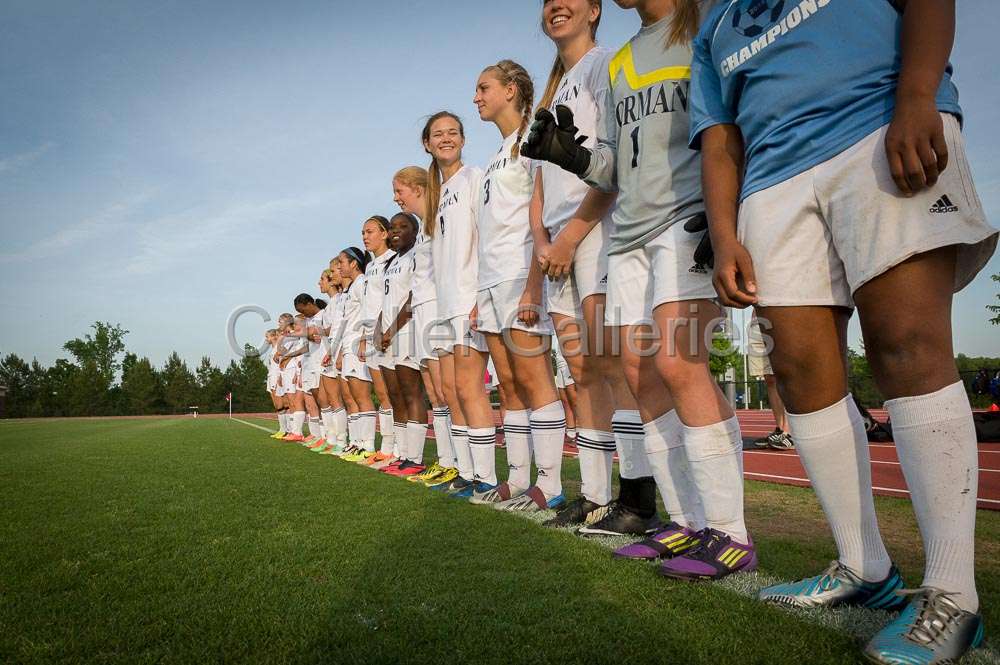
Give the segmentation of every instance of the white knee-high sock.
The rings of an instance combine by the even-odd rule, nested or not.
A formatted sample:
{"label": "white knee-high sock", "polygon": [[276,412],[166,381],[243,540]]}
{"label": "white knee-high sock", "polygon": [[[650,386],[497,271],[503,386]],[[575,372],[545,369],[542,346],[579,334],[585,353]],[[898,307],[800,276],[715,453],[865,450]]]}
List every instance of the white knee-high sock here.
{"label": "white knee-high sock", "polygon": [[455,467],[456,463],[455,456],[455,450],[451,438],[449,417],[450,411],[448,407],[438,407],[433,410],[433,427],[435,438],[435,442],[438,454],[439,464],[443,467],[448,468]]}
{"label": "white knee-high sock", "polygon": [[473,465],[474,480],[493,485],[497,484],[495,461],[496,431],[494,426],[486,428],[472,428],[468,429],[469,442]]}
{"label": "white knee-high sock", "polygon": [[971,612],[978,611],[979,601],[974,578],[974,539],[979,468],[977,439],[970,405],[963,383],[959,382],[927,395],[894,399],[884,403],[890,415],[897,452],[909,489],[925,549],[925,575],[922,585],[954,593],[952,600],[961,608]]}
{"label": "white knee-high sock", "polygon": [[474,480],[474,468],[472,455],[469,438],[469,431],[466,426],[452,425],[451,432],[451,439],[455,450],[456,462],[460,477],[468,481]]}
{"label": "white knee-high sock", "polygon": [[316,416],[310,416],[308,421],[309,423],[309,433],[311,437],[320,438],[322,435],[322,428],[321,421],[320,417]]}
{"label": "white knee-high sock", "polygon": [[348,416],[347,423],[348,439],[351,444],[356,445],[360,440],[360,434],[358,430],[358,426],[360,415],[358,414],[351,414]]}
{"label": "white knee-high sock", "polygon": [[664,502],[665,507],[672,520],[678,524],[696,531],[705,528],[706,524],[704,511],[699,494],[692,477],[683,438],[683,426],[675,410],[671,410],[650,423],[644,424],[645,438],[645,447],[652,472]]}
{"label": "white knee-high sock", "polygon": [[587,499],[600,505],[604,505],[612,501],[612,477],[613,457],[616,447],[613,433],[587,429],[579,429],[577,435],[576,444],[578,448],[581,479],[581,494]]}
{"label": "white knee-high sock", "polygon": [[390,450],[394,440],[395,433],[394,418],[394,414],[392,409],[379,409],[377,413],[378,417],[378,430],[381,435],[382,441],[381,451],[385,453],[386,447],[386,439],[388,439]]}
{"label": "white knee-high sock", "polygon": [[804,414],[787,413],[789,429],[800,458],[831,528],[841,563],[867,581],[884,580],[892,565],[880,534],[873,502],[869,448],[863,419],[852,397],[847,395],[837,403],[815,412]]}
{"label": "white knee-high sock", "polygon": [[334,417],[334,409],[331,407],[322,408],[320,413],[324,429],[324,438],[332,441],[335,440],[338,433]]}
{"label": "white knee-high sock", "polygon": [[389,442],[390,447],[387,453],[385,440],[384,437],[381,452],[388,454],[399,459],[405,458],[407,454],[407,422],[394,423],[394,436]]}
{"label": "white knee-high sock", "polygon": [[683,441],[692,477],[703,507],[707,526],[727,534],[739,543],[750,544],[744,520],[742,439],[739,425],[735,416],[728,420],[706,426],[683,428]]}
{"label": "white knee-high sock", "polygon": [[305,411],[297,411],[292,413],[292,432],[297,435],[303,435],[303,428],[306,417]]}
{"label": "white knee-high sock", "polygon": [[373,410],[359,413],[359,435],[364,438],[357,444],[364,448],[368,452],[375,452],[375,438],[376,414]]}
{"label": "white knee-high sock", "polygon": [[340,408],[333,412],[334,430],[336,433],[336,440],[342,443],[347,440],[348,432],[348,414],[345,408]]}
{"label": "white knee-high sock", "polygon": [[548,499],[562,494],[561,473],[564,440],[566,435],[566,424],[564,408],[561,401],[557,400],[530,413],[531,447],[537,469],[536,484]]}
{"label": "white knee-high sock", "polygon": [[617,410],[613,413],[612,428],[619,457],[619,472],[622,478],[633,479],[652,476],[652,471],[648,461],[644,443],[645,434],[639,411]]}
{"label": "white knee-high sock", "polygon": [[426,440],[426,435],[428,427],[427,423],[423,423],[412,421],[408,421],[406,428],[407,454],[406,458],[415,463],[422,464],[423,453]]}
{"label": "white knee-high sock", "polygon": [[508,468],[508,484],[520,490],[526,490],[530,485],[530,477],[532,453],[530,419],[530,410],[507,410],[503,424]]}
{"label": "white knee-high sock", "polygon": [[284,432],[288,432],[287,425],[287,417],[284,411],[280,411],[277,413],[278,421],[279,431]]}

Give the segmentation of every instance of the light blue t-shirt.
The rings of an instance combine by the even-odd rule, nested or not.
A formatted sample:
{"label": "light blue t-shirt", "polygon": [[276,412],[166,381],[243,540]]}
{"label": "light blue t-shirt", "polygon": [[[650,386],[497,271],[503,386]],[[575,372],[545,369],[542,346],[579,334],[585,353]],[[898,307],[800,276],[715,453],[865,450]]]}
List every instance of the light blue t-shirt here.
{"label": "light blue t-shirt", "polygon": [[[700,148],[700,133],[716,124],[736,124],[741,129],[745,144],[745,173],[740,199],[789,179],[833,157],[891,121],[901,61],[900,39],[902,16],[889,0],[724,0],[710,11],[694,43],[691,97],[691,148]],[[944,75],[936,97],[938,109],[961,117],[957,90],[952,83],[950,64]]]}

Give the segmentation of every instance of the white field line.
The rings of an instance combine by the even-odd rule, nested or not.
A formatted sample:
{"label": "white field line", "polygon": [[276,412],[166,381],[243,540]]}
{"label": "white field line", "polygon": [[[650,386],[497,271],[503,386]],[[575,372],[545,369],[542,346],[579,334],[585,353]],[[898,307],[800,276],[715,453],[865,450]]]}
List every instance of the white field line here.
{"label": "white field line", "polygon": [[271,433],[271,430],[263,426],[240,419],[233,417],[232,420],[255,428],[267,432]]}

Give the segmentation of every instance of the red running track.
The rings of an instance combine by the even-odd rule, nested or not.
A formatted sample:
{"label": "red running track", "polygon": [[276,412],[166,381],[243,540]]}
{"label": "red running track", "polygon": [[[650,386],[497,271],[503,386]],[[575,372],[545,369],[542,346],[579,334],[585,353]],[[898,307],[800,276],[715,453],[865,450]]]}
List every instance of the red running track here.
{"label": "red running track", "polygon": [[[798,455],[795,451],[760,450],[753,447],[752,440],[769,433],[775,428],[775,422],[770,411],[745,410],[736,412],[745,441],[744,458],[744,475],[747,479],[806,487],[810,484]],[[909,496],[894,445],[889,444],[869,444],[872,463],[872,480],[875,493],[879,495],[901,497]],[[983,509],[1000,510],[1000,444],[979,444],[979,462],[980,468],[977,506]],[[884,410],[869,410],[877,420],[885,422],[887,415]],[[574,445],[566,444],[564,451],[567,456],[577,456],[577,450]]]}
{"label": "red running track", "polygon": [[[798,486],[810,486],[809,482],[796,451],[756,450],[751,441],[774,430],[775,422],[770,411],[742,410],[737,413],[744,437],[744,476],[749,479]],[[901,497],[909,497],[894,445],[889,444],[870,444],[870,454],[872,462],[872,479],[875,493],[879,495]],[[977,506],[983,509],[1000,510],[1000,444],[987,444],[979,443],[979,463],[980,467]],[[887,416],[885,410],[869,410],[877,420],[885,422]],[[575,445],[565,444],[564,455],[575,457],[578,453]],[[433,429],[429,429],[428,434],[433,439]],[[496,416],[499,425],[499,412]]]}

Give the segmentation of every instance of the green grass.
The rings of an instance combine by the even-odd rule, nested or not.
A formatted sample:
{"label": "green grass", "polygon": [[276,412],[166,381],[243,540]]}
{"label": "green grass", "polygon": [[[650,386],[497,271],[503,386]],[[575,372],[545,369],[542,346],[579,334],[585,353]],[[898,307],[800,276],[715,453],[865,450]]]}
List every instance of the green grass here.
{"label": "green grass", "polygon": [[[467,504],[297,446],[277,443],[251,427],[226,420],[0,422],[0,662],[453,662],[642,662],[859,663],[858,644],[889,616],[875,612],[792,613],[758,604],[748,595],[768,580],[814,573],[835,555],[813,495],[808,490],[747,483],[748,519],[762,559],[762,572],[714,585],[674,584],[656,576],[652,567],[611,561],[606,542],[585,541],[526,519]],[[1000,513],[980,511],[977,541],[980,591],[990,636],[1000,625],[990,612],[1000,598]],[[921,562],[912,511],[904,500],[880,499],[878,505],[885,536],[909,580],[918,581]],[[568,491],[578,488],[578,464],[565,460]],[[970,662],[1000,662],[993,651],[980,650]]]}

